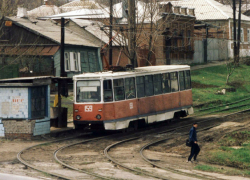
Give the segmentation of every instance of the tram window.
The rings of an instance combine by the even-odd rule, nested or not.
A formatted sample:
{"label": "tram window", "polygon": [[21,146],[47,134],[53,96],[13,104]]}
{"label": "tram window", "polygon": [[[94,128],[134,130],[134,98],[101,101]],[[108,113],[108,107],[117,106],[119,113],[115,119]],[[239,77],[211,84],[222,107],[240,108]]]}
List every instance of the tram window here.
{"label": "tram window", "polygon": [[124,80],[122,79],[116,79],[114,80],[113,81],[114,85],[115,101],[123,100],[125,99],[124,92]]}
{"label": "tram window", "polygon": [[144,84],[145,81],[144,76],[138,76],[140,77],[136,77],[137,91],[137,96],[138,98],[145,97],[145,82]]}
{"label": "tram window", "polygon": [[135,92],[135,78],[131,77],[133,78],[125,78],[125,91],[126,99],[132,99],[136,97]]}
{"label": "tram window", "polygon": [[190,72],[191,71],[188,70],[184,71],[185,75],[185,89],[191,89],[191,79]]}
{"label": "tram window", "polygon": [[155,74],[157,75],[153,75],[154,89],[154,93],[155,95],[162,94],[162,81],[161,74]]}
{"label": "tram window", "polygon": [[104,80],[103,82],[104,96],[104,102],[112,102],[113,100],[112,84],[112,81],[110,80]]}
{"label": "tram window", "polygon": [[178,77],[177,79],[178,75],[177,72],[172,72],[171,74],[170,72],[171,86],[171,92],[175,92],[178,91],[179,87],[178,89]]}
{"label": "tram window", "polygon": [[149,75],[145,76],[145,94],[146,96],[150,96],[154,95],[154,91],[153,80],[153,76],[152,75]]}
{"label": "tram window", "polygon": [[162,87],[163,93],[167,93],[171,92],[170,74],[168,73],[164,73],[166,74],[162,74]]}
{"label": "tram window", "polygon": [[76,101],[79,102],[99,102],[101,101],[100,90],[100,81],[95,80],[91,81],[92,80],[87,80],[83,81],[77,81],[76,96]]}
{"label": "tram window", "polygon": [[179,72],[179,78],[180,88],[181,92],[183,90],[185,90],[185,82],[184,71],[180,71],[182,72]]}

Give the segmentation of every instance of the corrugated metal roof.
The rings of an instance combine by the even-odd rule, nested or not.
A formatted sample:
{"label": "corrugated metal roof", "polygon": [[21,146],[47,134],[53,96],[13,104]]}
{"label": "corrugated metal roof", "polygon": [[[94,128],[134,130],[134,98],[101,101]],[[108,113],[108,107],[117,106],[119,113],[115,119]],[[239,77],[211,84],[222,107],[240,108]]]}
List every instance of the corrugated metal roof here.
{"label": "corrugated metal roof", "polygon": [[77,10],[82,9],[101,9],[106,8],[105,6],[101,5],[100,4],[95,2],[96,1],[72,1],[74,2],[70,2],[65,4],[61,6],[60,5],[60,10],[61,8],[62,12],[68,12]]}
{"label": "corrugated metal roof", "polygon": [[52,56],[59,50],[60,46],[0,46],[0,55],[23,55],[40,56]]}
{"label": "corrugated metal roof", "polygon": [[49,16],[61,13],[61,9],[58,7],[54,5],[44,5],[40,6],[36,8],[29,11],[27,11],[29,17],[34,17],[34,18],[38,17]]}
{"label": "corrugated metal roof", "polygon": [[[50,20],[43,21],[41,20],[37,20],[36,23],[32,23],[29,19],[20,18],[12,17],[8,17],[8,19],[12,20],[14,24],[15,24],[35,33],[42,36],[59,44],[60,44],[61,38],[61,27],[62,26],[58,25]],[[65,28],[65,44],[68,45],[79,45],[93,47],[99,47],[99,44],[96,44],[94,43],[86,37],[82,37],[82,36],[72,31]]]}
{"label": "corrugated metal roof", "polygon": [[[183,0],[181,1],[172,1],[171,3],[176,6],[178,5],[190,8],[195,8],[195,15],[197,20],[223,20],[232,19],[233,17],[233,12],[232,7],[228,5],[224,5],[214,0]],[[250,21],[250,19],[249,17],[242,14],[241,16],[241,20]],[[163,4],[167,2],[165,2],[160,3]],[[237,15],[237,17],[236,20],[238,17]]]}

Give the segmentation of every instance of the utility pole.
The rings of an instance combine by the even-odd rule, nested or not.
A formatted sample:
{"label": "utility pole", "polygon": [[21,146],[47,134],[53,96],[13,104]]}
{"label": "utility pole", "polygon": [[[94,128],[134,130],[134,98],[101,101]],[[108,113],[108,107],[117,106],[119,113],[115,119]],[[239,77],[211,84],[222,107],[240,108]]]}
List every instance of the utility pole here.
{"label": "utility pole", "polygon": [[109,48],[109,65],[112,66],[112,56],[113,58],[112,51],[112,46],[113,48],[112,40],[113,34],[112,36],[113,26],[113,0],[110,0],[110,25],[109,40],[110,41]]}
{"label": "utility pole", "polygon": [[236,0],[233,0],[233,33],[234,31],[233,36],[233,42],[234,52],[233,50],[234,56],[234,63],[235,63],[238,61],[236,60],[237,56],[237,51],[236,36]]}
{"label": "utility pole", "polygon": [[[65,77],[64,60],[64,52],[65,36],[65,20],[62,16],[61,21],[61,52],[60,57],[61,55],[60,60],[60,77]],[[58,127],[63,127],[62,111],[61,102],[61,96],[62,84],[63,84],[61,79],[58,79]]]}
{"label": "utility pole", "polygon": [[207,48],[208,44],[207,46],[208,32],[208,24],[205,24],[205,31],[206,35],[205,33],[204,46],[204,63],[207,63]]}
{"label": "utility pole", "polygon": [[128,45],[129,55],[131,63],[133,68],[137,67],[136,49],[136,10],[136,0],[128,0]]}
{"label": "utility pole", "polygon": [[[241,34],[241,0],[239,0],[239,7],[238,22],[238,36],[237,40],[238,38],[237,45],[237,61],[236,62],[238,66],[239,64],[240,52],[240,48]],[[245,40],[243,39],[242,39],[243,41]],[[242,33],[244,33],[243,31]]]}

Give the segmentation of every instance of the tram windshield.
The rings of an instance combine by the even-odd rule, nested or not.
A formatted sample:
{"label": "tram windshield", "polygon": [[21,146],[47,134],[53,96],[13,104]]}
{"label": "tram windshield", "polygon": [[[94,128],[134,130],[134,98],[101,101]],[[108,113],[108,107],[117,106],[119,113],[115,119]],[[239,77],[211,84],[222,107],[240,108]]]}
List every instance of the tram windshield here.
{"label": "tram windshield", "polygon": [[83,80],[81,81],[77,81],[76,96],[76,101],[79,102],[100,102],[101,100],[100,81],[96,80],[95,81],[87,80]]}

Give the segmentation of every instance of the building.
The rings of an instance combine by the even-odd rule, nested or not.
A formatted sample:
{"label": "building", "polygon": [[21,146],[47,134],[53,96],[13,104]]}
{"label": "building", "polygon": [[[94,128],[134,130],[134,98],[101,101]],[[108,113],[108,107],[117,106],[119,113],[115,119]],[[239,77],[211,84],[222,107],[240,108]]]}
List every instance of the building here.
{"label": "building", "polygon": [[[32,21],[25,17],[6,17],[4,20],[0,21],[0,63],[1,69],[0,74],[0,78],[5,78],[23,76],[38,76],[43,75],[60,76],[60,52],[61,30],[61,26],[57,22],[50,20],[43,21],[39,20]],[[66,28],[65,31],[65,49],[64,60],[65,71],[68,77],[84,72],[94,72],[103,70],[100,55],[100,44],[94,42],[87,36],[80,35]]]}
{"label": "building", "polygon": [[[190,8],[195,8],[195,14],[197,21],[204,25],[206,24],[210,26],[207,37],[206,36],[206,28],[199,28],[195,31],[194,38],[196,43],[195,48],[195,59],[198,60],[202,57],[198,55],[201,54],[203,48],[201,42],[204,38],[208,38],[208,47],[207,52],[208,50],[207,57],[208,61],[225,59],[233,57],[233,11],[231,6],[222,4],[214,0],[189,0],[185,1],[180,1],[172,2],[176,5],[184,6]],[[246,16],[242,14],[241,17],[241,41],[240,56],[245,57],[250,55],[249,47],[250,37],[250,17]],[[238,19],[238,16],[235,17]]]}

